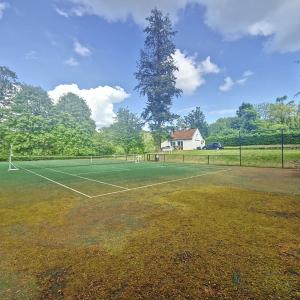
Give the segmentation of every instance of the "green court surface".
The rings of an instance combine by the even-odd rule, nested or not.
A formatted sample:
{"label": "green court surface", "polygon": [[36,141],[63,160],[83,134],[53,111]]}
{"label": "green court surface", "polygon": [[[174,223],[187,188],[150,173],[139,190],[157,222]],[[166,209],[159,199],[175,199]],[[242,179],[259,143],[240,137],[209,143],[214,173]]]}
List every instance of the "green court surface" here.
{"label": "green court surface", "polygon": [[67,160],[47,159],[42,159],[34,161],[20,161],[15,163],[15,167],[19,169],[6,173],[6,180],[8,184],[16,180],[20,183],[30,181],[38,190],[39,185],[47,185],[51,186],[51,190],[57,189],[89,198],[102,197],[111,194],[117,194],[147,188],[158,187],[161,185],[174,183],[230,170],[228,167],[206,166],[190,163],[167,163],[142,162],[136,163],[132,161],[124,161],[120,159],[111,160],[101,158],[98,162],[95,158],[91,164],[89,159],[71,159]]}
{"label": "green court surface", "polygon": [[296,169],[259,168],[230,166],[217,166],[191,162],[146,162],[114,157],[113,159],[101,159],[79,158],[66,160],[58,158],[15,160],[14,165],[20,170],[8,171],[8,162],[0,163],[0,299],[295,299],[299,298],[300,208],[300,172]]}

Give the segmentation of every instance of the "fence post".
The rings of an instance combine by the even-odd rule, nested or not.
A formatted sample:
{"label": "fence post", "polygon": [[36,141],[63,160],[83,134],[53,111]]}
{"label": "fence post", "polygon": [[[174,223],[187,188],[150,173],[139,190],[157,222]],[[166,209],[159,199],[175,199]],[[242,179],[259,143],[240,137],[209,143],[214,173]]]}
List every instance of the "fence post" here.
{"label": "fence post", "polygon": [[239,130],[239,150],[240,162],[240,166],[242,166],[242,148],[241,137],[241,133]]}
{"label": "fence post", "polygon": [[208,154],[208,166],[210,163],[210,156]]}
{"label": "fence post", "polygon": [[185,159],[183,158],[185,158],[184,155],[185,154],[182,155],[183,161],[182,159],[183,163]]}
{"label": "fence post", "polygon": [[283,136],[284,129],[281,129],[281,167],[284,168],[284,134]]}

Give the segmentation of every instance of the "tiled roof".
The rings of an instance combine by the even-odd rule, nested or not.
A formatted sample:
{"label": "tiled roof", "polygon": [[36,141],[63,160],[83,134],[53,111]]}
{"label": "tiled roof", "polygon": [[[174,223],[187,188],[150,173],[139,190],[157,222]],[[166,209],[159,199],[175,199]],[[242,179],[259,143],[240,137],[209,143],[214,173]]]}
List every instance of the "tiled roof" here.
{"label": "tiled roof", "polygon": [[190,130],[174,131],[171,136],[171,140],[188,140],[192,139],[192,138],[194,134],[197,129],[188,129]]}

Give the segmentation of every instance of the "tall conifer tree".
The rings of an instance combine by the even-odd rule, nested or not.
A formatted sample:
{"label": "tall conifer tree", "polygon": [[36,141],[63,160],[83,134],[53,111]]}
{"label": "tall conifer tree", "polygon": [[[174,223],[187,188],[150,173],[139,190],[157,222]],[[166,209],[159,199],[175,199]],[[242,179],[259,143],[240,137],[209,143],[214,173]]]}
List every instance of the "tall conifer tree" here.
{"label": "tall conifer tree", "polygon": [[162,136],[164,135],[165,125],[174,120],[175,116],[171,111],[172,99],[179,96],[183,92],[176,87],[176,79],[174,72],[178,70],[174,62],[173,55],[175,52],[175,46],[173,42],[173,38],[176,33],[172,28],[171,22],[168,16],[164,16],[161,11],[157,9],[153,9],[150,16],[147,18],[148,24],[144,30],[146,37],[143,50],[141,50],[140,58],[135,75],[138,81],[136,88],[142,95],[147,97],[147,101],[146,106],[142,114],[143,119],[148,123],[153,135],[156,147],[160,148]]}

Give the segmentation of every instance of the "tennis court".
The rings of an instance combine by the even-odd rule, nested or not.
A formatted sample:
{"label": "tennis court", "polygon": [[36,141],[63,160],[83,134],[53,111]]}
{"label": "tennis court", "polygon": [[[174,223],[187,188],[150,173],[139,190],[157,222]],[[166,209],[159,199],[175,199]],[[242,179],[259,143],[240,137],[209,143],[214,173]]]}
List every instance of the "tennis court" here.
{"label": "tennis court", "polygon": [[[71,193],[75,193],[84,197],[91,198],[103,197],[109,195],[129,192],[147,188],[157,187],[161,185],[174,183],[208,175],[229,171],[228,167],[207,166],[193,163],[170,163],[163,161],[149,162],[144,160],[144,157],[134,156],[109,156],[105,157],[14,157],[12,164],[12,171],[21,172],[23,176],[35,177],[37,182],[46,182],[52,184],[52,188],[63,189],[67,190]],[[13,178],[16,173],[8,175]]]}
{"label": "tennis court", "polygon": [[298,295],[300,190],[298,170],[286,169],[210,165],[192,162],[177,162],[158,158],[150,161],[132,156],[82,157],[16,157],[12,158],[9,172],[7,162],[0,163],[0,299],[184,299],[183,295],[190,295],[190,299],[293,299]]}

